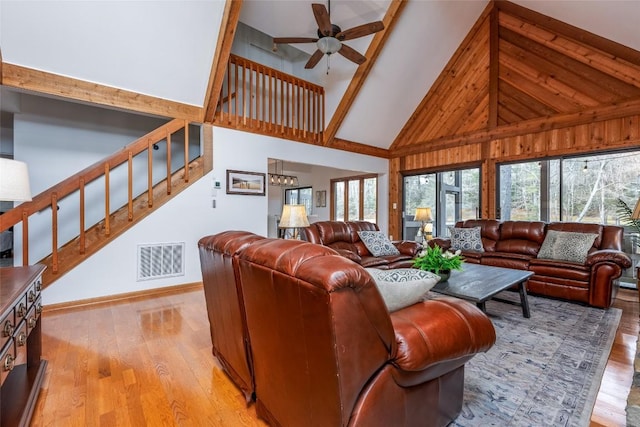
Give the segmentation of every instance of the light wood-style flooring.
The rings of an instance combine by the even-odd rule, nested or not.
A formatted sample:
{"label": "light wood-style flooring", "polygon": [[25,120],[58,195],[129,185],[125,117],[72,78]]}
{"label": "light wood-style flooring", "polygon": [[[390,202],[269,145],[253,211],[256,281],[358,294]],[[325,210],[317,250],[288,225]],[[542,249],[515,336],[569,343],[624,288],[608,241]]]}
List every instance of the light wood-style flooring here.
{"label": "light wood-style flooring", "polygon": [[[208,323],[202,289],[176,292],[149,297],[63,310],[45,311],[42,321],[43,341],[43,356],[49,363],[44,383],[33,417],[32,426],[266,426],[256,417],[255,405],[247,406],[242,395],[228,379],[212,355]],[[624,426],[626,400],[633,373],[633,363],[639,326],[638,291],[621,291],[615,305],[624,311],[592,418],[592,426]]]}

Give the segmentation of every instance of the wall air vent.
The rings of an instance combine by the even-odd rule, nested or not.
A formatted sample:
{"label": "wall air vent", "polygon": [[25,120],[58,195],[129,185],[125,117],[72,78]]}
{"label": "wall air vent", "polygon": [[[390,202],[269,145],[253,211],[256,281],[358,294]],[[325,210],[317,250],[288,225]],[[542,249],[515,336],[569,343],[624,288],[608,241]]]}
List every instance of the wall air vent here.
{"label": "wall air vent", "polygon": [[137,280],[140,281],[177,276],[184,275],[184,258],[185,242],[180,243],[166,243],[138,245],[138,275]]}

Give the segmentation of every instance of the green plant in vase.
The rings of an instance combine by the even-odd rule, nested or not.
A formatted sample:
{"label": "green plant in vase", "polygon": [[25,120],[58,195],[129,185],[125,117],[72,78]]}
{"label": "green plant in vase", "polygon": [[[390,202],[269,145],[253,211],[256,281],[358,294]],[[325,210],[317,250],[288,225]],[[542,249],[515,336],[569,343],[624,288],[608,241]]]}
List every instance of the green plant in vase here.
{"label": "green plant in vase", "polygon": [[[617,198],[617,212],[620,218],[624,225],[631,227],[634,231],[640,235],[640,219],[633,218],[634,211],[624,200]],[[640,249],[640,238],[635,242]]]}
{"label": "green plant in vase", "polygon": [[460,249],[455,252],[443,251],[441,247],[435,244],[433,247],[427,246],[414,260],[413,267],[423,270],[432,272],[437,275],[441,276],[442,280],[447,280],[452,269],[453,270],[461,270],[463,261]]}

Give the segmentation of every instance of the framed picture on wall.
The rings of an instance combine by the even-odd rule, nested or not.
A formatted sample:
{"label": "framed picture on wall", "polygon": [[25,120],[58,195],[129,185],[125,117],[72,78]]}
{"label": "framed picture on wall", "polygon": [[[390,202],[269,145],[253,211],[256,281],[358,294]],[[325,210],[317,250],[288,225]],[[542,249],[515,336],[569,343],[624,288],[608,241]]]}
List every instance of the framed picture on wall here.
{"label": "framed picture on wall", "polygon": [[316,207],[326,207],[326,190],[322,190],[320,191],[316,191]]}
{"label": "framed picture on wall", "polygon": [[265,196],[266,175],[265,173],[251,172],[232,170],[227,170],[226,180],[227,182],[226,194],[252,195]]}

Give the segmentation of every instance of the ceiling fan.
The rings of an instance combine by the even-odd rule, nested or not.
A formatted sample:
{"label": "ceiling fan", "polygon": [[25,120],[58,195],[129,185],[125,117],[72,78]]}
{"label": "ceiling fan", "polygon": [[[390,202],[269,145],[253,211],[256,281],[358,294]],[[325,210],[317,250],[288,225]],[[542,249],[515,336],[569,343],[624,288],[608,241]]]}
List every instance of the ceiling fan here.
{"label": "ceiling fan", "polygon": [[298,37],[287,37],[273,38],[275,44],[289,43],[287,44],[304,43],[316,43],[318,48],[305,65],[306,70],[314,67],[326,53],[328,56],[337,52],[354,63],[363,64],[367,58],[352,48],[344,44],[343,41],[349,40],[369,35],[375,33],[384,29],[384,24],[380,21],[375,21],[361,25],[342,31],[340,27],[331,23],[330,16],[330,0],[328,1],[329,10],[322,4],[312,3],[312,8],[315,19],[318,25],[318,38]]}

